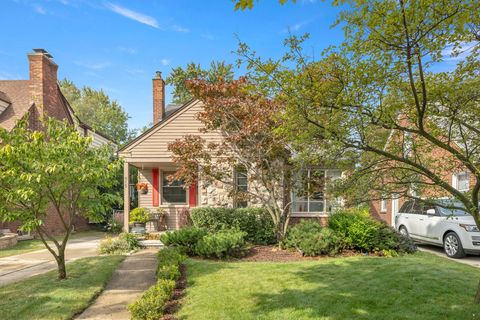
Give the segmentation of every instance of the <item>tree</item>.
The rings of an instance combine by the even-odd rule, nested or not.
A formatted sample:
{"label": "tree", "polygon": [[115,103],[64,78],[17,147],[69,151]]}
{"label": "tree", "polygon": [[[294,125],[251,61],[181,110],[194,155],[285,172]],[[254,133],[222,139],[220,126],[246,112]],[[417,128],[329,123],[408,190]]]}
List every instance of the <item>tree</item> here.
{"label": "tree", "polygon": [[[48,118],[43,124],[45,131],[33,131],[27,127],[27,122],[21,121],[10,133],[0,128],[0,199],[0,219],[4,221],[20,221],[22,230],[35,231],[57,262],[59,280],[67,277],[65,266],[65,248],[72,230],[74,217],[81,216],[95,222],[102,218],[100,213],[104,206],[115,200],[114,196],[100,190],[109,188],[116,182],[115,175],[119,166],[119,161],[112,160],[113,150],[106,146],[101,148],[91,148],[91,137],[83,137],[67,123]],[[54,214],[60,221],[64,232],[61,240],[57,240],[43,227],[47,214]]]}
{"label": "tree", "polygon": [[60,87],[62,92],[80,120],[93,128],[109,136],[116,142],[120,144],[124,144],[136,136],[137,132],[134,130],[128,130],[128,122],[129,117],[117,101],[110,99],[103,90],[96,90],[86,86],[80,89],[71,81],[67,79],[60,80]]}
{"label": "tree", "polygon": [[185,69],[181,67],[173,68],[171,73],[166,79],[166,85],[174,85],[173,94],[173,102],[179,104],[183,104],[189,101],[193,97],[186,85],[186,81],[190,80],[199,79],[207,81],[209,83],[215,83],[222,80],[227,81],[231,81],[233,78],[233,66],[222,61],[212,61],[210,65],[210,69],[202,69],[200,65],[193,62],[187,64]]}
{"label": "tree", "polygon": [[[277,98],[286,104],[283,130],[300,150],[316,149],[321,156],[332,159],[336,157],[353,159],[357,165],[345,187],[368,186],[373,192],[363,192],[362,199],[382,198],[382,193],[391,193],[425,202],[434,202],[436,197],[446,195],[458,200],[479,226],[480,156],[479,124],[480,120],[480,49],[478,33],[480,22],[480,3],[476,1],[394,1],[351,1],[348,9],[341,14],[337,23],[342,25],[345,31],[345,40],[339,48],[330,47],[320,61],[311,60],[302,49],[303,38],[293,37],[285,41],[290,48],[283,61],[294,62],[295,67],[289,68],[280,62],[274,64],[270,61],[265,62],[251,54],[245,45],[241,46],[239,53],[249,64],[255,79],[262,79],[256,86],[275,92]],[[474,182],[470,192],[460,192],[445,180],[445,172],[455,173],[459,170],[468,171]],[[443,61],[459,61],[449,71],[438,71]],[[474,301],[480,302],[480,286]]]}
{"label": "tree", "polygon": [[[175,177],[183,179],[188,186],[198,178],[206,183],[220,182],[230,188],[230,196],[237,201],[249,201],[263,205],[270,214],[276,228],[278,241],[284,237],[289,221],[290,201],[284,201],[290,187],[291,181],[290,177],[292,168],[290,162],[290,154],[286,147],[286,142],[274,132],[279,124],[275,121],[274,116],[283,106],[272,100],[259,95],[251,94],[249,90],[249,85],[245,78],[228,82],[222,81],[213,84],[203,80],[195,80],[187,82],[188,87],[196,98],[204,102],[204,111],[199,114],[199,119],[204,125],[204,131],[219,131],[223,138],[221,142],[207,141],[199,135],[189,135],[170,144],[169,148],[173,153],[173,160],[179,167]],[[232,174],[235,167],[246,171],[249,183],[249,190],[241,191],[236,190]]]}
{"label": "tree", "polygon": [[[234,5],[235,10],[239,10],[252,9],[254,5],[255,0],[232,0],[233,3],[234,1],[235,7]],[[282,5],[288,2],[288,0],[278,0],[281,5],[282,3]],[[296,0],[290,0],[293,2],[291,3],[296,3]]]}

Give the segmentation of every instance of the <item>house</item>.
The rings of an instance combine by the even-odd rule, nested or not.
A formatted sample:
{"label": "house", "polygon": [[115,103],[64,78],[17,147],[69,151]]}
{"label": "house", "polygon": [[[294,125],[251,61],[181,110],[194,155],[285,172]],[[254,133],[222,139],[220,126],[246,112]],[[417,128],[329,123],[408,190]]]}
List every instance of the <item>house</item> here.
{"label": "house", "polygon": [[[12,130],[20,119],[26,118],[31,129],[38,130],[42,130],[41,125],[41,119],[45,117],[52,117],[63,121],[64,120],[73,125],[80,134],[93,137],[92,147],[99,146],[105,144],[114,144],[112,140],[106,135],[94,130],[77,117],[59,88],[57,80],[57,73],[58,67],[49,53],[43,49],[33,49],[33,52],[28,54],[29,68],[29,80],[0,80],[0,127],[8,131]],[[48,215],[45,223],[45,227],[49,232],[58,233],[61,223],[55,215]],[[19,224],[18,222],[4,223],[0,222],[0,229],[9,229],[16,233]],[[87,227],[87,222],[83,219],[74,222],[77,229],[83,229]]]}
{"label": "house", "polygon": [[[431,169],[452,187],[462,192],[470,191],[474,183],[474,178],[457,159],[452,159],[452,156],[446,151],[438,147],[434,147],[426,151],[435,161]],[[370,213],[376,218],[383,220],[388,224],[395,227],[395,219],[407,197],[401,195],[404,192],[393,192],[390,194],[378,195],[378,193],[374,194],[373,199],[370,203]],[[409,154],[413,152],[411,144],[413,139],[412,135],[407,132],[403,133],[403,137],[400,137],[400,133],[392,130],[384,148],[389,148],[390,144],[404,145],[403,149],[404,155]],[[412,190],[408,190],[409,194],[416,193],[414,196],[421,198],[427,197],[430,198],[451,198],[452,196],[444,190],[430,186],[424,190],[421,194]],[[458,144],[452,142],[456,148],[461,148]]]}
{"label": "house", "polygon": [[[235,203],[229,196],[229,189],[231,185],[225,185],[219,182],[207,183],[199,177],[196,184],[191,185],[186,189],[181,181],[170,182],[167,178],[177,170],[172,160],[172,153],[168,149],[168,144],[187,135],[201,135],[207,142],[220,142],[223,138],[221,132],[200,132],[204,126],[197,116],[204,106],[202,101],[194,99],[180,106],[165,108],[165,83],[159,71],[152,80],[153,88],[153,126],[141,135],[119,150],[119,155],[124,161],[124,228],[128,231],[130,201],[129,194],[130,183],[129,179],[131,166],[138,169],[138,182],[148,186],[144,193],[139,192],[138,203],[139,207],[147,208],[151,210],[164,209],[166,213],[166,222],[168,230],[181,228],[184,223],[184,212],[191,208],[199,206],[236,206],[254,205],[249,203]],[[330,213],[332,206],[322,190],[309,197],[293,197],[292,214],[293,220],[305,217],[314,217],[325,221]],[[308,182],[311,176],[324,177],[323,181],[332,178],[338,178],[341,174],[340,170],[332,169],[312,168],[303,172],[302,181]],[[247,173],[232,168],[232,177],[237,188],[248,188],[250,183],[246,177]]]}

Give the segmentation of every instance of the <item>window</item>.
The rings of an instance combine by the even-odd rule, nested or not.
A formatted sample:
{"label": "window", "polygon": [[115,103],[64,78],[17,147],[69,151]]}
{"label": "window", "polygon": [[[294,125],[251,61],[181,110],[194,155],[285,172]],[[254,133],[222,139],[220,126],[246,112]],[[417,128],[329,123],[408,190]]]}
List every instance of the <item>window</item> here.
{"label": "window", "polygon": [[[235,190],[240,193],[249,191],[248,190],[248,185],[247,172],[245,167],[241,166],[240,166],[235,169],[234,175],[235,183]],[[247,201],[236,201],[235,203],[235,207],[240,208],[242,208],[247,207],[248,203]]]}
{"label": "window", "polygon": [[380,204],[380,211],[383,212],[387,212],[387,199],[381,199]]}
{"label": "window", "polygon": [[162,203],[187,203],[187,194],[184,188],[184,184],[182,180],[177,180],[169,181],[168,177],[175,174],[175,172],[162,172]]}
{"label": "window", "polygon": [[404,213],[410,213],[413,202],[414,201],[408,201],[404,203],[400,209],[399,212]]}
{"label": "window", "polygon": [[339,199],[333,199],[327,200],[325,195],[326,181],[329,180],[334,180],[341,177],[341,171],[337,170],[308,169],[301,172],[298,177],[292,196],[292,212],[297,214],[310,213],[324,214],[332,210],[340,204]]}
{"label": "window", "polygon": [[469,189],[469,176],[468,172],[460,172],[462,173],[457,173],[452,176],[452,184],[457,190],[462,191],[468,191]]}
{"label": "window", "polygon": [[404,132],[403,151],[403,157],[406,158],[410,157],[413,149],[413,145],[412,134],[411,132]]}

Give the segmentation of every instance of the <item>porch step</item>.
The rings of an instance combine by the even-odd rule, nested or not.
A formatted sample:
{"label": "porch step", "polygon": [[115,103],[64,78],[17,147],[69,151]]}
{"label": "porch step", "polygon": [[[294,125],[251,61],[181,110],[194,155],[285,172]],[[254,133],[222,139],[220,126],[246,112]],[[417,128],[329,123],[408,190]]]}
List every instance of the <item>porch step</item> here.
{"label": "porch step", "polygon": [[140,246],[145,247],[155,247],[159,248],[164,246],[164,244],[159,240],[142,240],[140,241],[139,242]]}

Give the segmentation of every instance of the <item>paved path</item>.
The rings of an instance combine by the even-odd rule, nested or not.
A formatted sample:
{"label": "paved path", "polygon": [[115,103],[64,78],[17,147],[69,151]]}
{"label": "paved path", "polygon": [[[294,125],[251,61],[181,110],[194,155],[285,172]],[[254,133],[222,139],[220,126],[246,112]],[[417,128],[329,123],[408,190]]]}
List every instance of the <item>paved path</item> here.
{"label": "paved path", "polygon": [[468,255],[465,257],[461,259],[455,259],[447,257],[447,256],[444,252],[442,247],[439,247],[431,245],[421,244],[417,245],[420,251],[428,252],[451,260],[456,262],[465,264],[470,265],[476,267],[480,267],[480,256],[472,255]]}
{"label": "paved path", "polygon": [[[46,249],[36,251],[12,256],[0,258],[0,287],[29,277],[47,272],[56,269],[57,265],[52,254]],[[68,262],[81,258],[98,255],[98,245],[103,235],[95,235],[70,240],[67,245],[66,252],[66,262]]]}
{"label": "paved path", "polygon": [[75,319],[102,320],[126,320],[130,319],[130,314],[127,308],[128,304],[135,300],[156,281],[155,272],[157,264],[156,254],[158,249],[149,248],[126,257],[114,274],[104,290],[92,305]]}

